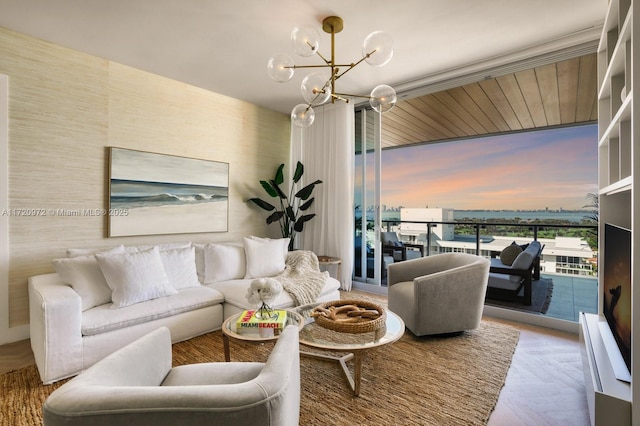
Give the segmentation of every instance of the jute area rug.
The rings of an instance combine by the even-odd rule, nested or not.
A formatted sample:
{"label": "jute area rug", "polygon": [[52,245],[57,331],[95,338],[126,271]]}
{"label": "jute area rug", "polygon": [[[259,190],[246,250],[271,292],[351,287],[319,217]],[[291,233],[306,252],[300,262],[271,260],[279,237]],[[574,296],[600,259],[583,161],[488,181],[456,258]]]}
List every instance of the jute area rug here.
{"label": "jute area rug", "polygon": [[[360,397],[354,397],[337,362],[301,357],[301,425],[363,425],[367,424],[390,425],[485,425],[499,397],[519,336],[518,330],[501,324],[483,321],[479,329],[453,337],[437,337],[417,338],[408,332],[396,343],[375,349],[365,355]],[[1,412],[0,425],[41,425],[41,407],[47,396],[65,381],[46,386],[41,385],[35,366],[30,366],[0,376]],[[217,331],[173,345],[174,365],[201,362],[224,362],[221,332]],[[273,344],[254,344],[231,341],[231,361],[265,361],[269,354]]]}

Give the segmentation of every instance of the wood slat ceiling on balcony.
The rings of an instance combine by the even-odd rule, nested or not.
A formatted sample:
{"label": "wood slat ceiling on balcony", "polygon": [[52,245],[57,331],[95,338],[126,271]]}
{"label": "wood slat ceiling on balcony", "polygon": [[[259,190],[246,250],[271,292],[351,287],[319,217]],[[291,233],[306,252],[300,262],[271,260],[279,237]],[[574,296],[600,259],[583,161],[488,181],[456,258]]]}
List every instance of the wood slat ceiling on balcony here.
{"label": "wood slat ceiling on balcony", "polygon": [[493,134],[597,121],[597,104],[596,100],[597,84],[596,55],[595,53],[527,70],[500,76],[459,87],[410,99],[400,100],[392,110],[382,116],[382,149],[405,145],[479,136]]}

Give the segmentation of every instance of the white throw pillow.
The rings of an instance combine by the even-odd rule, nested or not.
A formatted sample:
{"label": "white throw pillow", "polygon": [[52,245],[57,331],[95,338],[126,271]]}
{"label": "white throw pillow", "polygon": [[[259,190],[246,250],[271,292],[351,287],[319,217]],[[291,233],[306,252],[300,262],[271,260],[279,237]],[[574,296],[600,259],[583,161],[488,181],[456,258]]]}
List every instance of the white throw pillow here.
{"label": "white throw pillow", "polygon": [[161,297],[176,294],[177,290],[171,286],[163,265],[158,248],[154,248],[147,251],[118,254],[95,254],[96,259],[112,292],[113,307],[118,308]]}
{"label": "white throw pillow", "polygon": [[163,251],[191,247],[191,242],[181,242],[177,243],[169,243],[148,245],[130,246],[125,246],[125,250],[128,252],[141,251],[146,251],[152,249],[153,247],[157,247],[161,253]]}
{"label": "white throw pillow", "polygon": [[160,251],[160,256],[166,273],[170,283],[176,290],[184,288],[201,286],[197,276],[195,260],[195,250],[192,246],[186,248],[182,248],[170,250]]}
{"label": "white throw pillow", "polygon": [[114,247],[106,249],[104,248],[68,248],[66,251],[67,257],[77,257],[82,256],[93,255],[97,253],[120,253],[125,251],[123,245],[119,245]]}
{"label": "white throw pillow", "polygon": [[246,270],[245,279],[254,278],[269,277],[277,275],[285,270],[285,263],[288,251],[289,238],[277,239],[269,239],[252,237],[248,237],[243,239],[246,258]]}
{"label": "white throw pillow", "polygon": [[[93,254],[89,255],[78,255],[79,251],[74,257],[55,259],[53,261],[53,265],[63,282],[69,284],[80,297],[82,304],[82,310],[84,311],[111,301],[111,291],[99,266]],[[124,250],[123,246],[118,246],[102,253],[122,253]]]}
{"label": "white throw pillow", "polygon": [[203,283],[205,282],[205,265],[204,256],[205,244],[201,244],[191,243],[195,250],[195,255],[196,271],[200,282]]}
{"label": "white throw pillow", "polygon": [[204,246],[204,284],[210,284],[216,282],[237,279],[241,279],[245,276],[246,270],[245,250],[242,245],[209,243]]}

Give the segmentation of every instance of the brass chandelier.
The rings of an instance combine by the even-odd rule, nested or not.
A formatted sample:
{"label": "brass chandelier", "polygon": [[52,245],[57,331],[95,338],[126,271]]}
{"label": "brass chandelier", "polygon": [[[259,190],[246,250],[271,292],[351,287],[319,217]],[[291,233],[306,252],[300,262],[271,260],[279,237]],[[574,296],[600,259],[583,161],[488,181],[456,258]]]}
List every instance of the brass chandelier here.
{"label": "brass chandelier", "polygon": [[340,93],[336,92],[336,81],[349,71],[364,61],[373,66],[379,67],[389,62],[393,55],[393,48],[392,41],[389,35],[382,31],[374,31],[366,37],[363,43],[362,58],[355,62],[348,64],[336,64],[335,57],[335,34],[340,32],[343,28],[343,19],[336,16],[329,16],[323,20],[322,25],[323,30],[331,35],[331,56],[329,60],[319,53],[319,33],[314,27],[306,26],[295,27],[292,32],[291,37],[294,53],[304,57],[318,55],[325,63],[320,65],[295,65],[293,59],[287,54],[278,54],[271,57],[268,62],[267,67],[270,77],[277,82],[287,82],[292,78],[296,68],[330,68],[329,77],[320,72],[314,72],[308,75],[302,80],[301,89],[302,95],[306,102],[296,105],[291,112],[291,117],[293,124],[299,127],[308,127],[313,123],[315,116],[313,106],[323,105],[330,99],[332,103],[339,99],[348,103],[350,97],[368,98],[371,106],[375,111],[382,113],[391,110],[398,99],[395,90],[387,85],[380,85],[375,87],[368,96]]}

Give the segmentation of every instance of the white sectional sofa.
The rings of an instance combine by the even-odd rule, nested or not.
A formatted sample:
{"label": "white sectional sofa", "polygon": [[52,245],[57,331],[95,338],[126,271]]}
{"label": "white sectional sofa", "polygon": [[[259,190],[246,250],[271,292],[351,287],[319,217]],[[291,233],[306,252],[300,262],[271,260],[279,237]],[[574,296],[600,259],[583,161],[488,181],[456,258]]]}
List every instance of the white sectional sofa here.
{"label": "white sectional sofa", "polygon": [[152,246],[119,246],[106,250],[68,249],[66,258],[53,260],[56,272],[30,277],[29,284],[31,344],[41,379],[46,384],[78,374],[109,354],[161,326],[170,328],[172,342],[185,340],[220,328],[225,318],[243,310],[255,308],[247,299],[248,288],[254,279],[268,277],[281,280],[285,288],[271,305],[277,308],[289,308],[312,301],[322,302],[339,299],[339,282],[318,270],[317,257],[309,251],[287,252],[288,239],[275,240],[247,237],[242,242],[197,244],[188,243]]}

